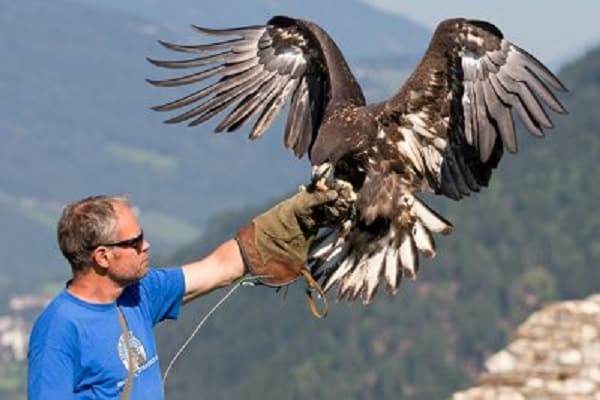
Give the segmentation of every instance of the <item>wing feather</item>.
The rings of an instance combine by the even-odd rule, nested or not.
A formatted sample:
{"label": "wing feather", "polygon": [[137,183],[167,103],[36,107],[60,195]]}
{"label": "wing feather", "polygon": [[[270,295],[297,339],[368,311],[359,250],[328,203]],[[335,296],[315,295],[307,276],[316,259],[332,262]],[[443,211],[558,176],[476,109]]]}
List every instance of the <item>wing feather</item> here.
{"label": "wing feather", "polygon": [[347,267],[348,268],[348,272],[340,278],[340,283],[338,289],[337,298],[340,300],[346,297],[351,298],[352,294],[357,291],[356,285],[362,285],[362,281],[356,279],[363,274],[362,267],[364,261],[366,257],[366,254],[356,255],[358,254],[353,254],[348,258],[349,264]]}
{"label": "wing feather", "polygon": [[307,132],[310,112],[308,108],[309,104],[308,91],[306,80],[302,79],[293,94],[289,113],[284,132],[284,144],[286,148],[292,149],[297,157],[304,153],[297,151],[297,144],[302,136],[310,136],[310,132]]}
{"label": "wing feather", "polygon": [[375,252],[369,259],[367,263],[367,273],[365,279],[364,289],[361,294],[361,298],[365,304],[369,303],[375,294],[379,285],[381,276],[384,269],[384,260],[387,250],[385,247]]}
{"label": "wing feather", "polygon": [[181,86],[198,82],[219,74],[225,70],[225,66],[219,65],[206,70],[191,74],[175,78],[163,80],[146,80],[150,83],[156,86],[165,87],[174,87]]}
{"label": "wing feather", "polygon": [[261,31],[262,26],[257,25],[253,26],[243,27],[238,28],[218,29],[214,29],[203,27],[196,25],[192,25],[192,29],[198,32],[209,35],[218,36],[241,36],[248,39],[255,39],[261,37],[262,34]]}
{"label": "wing feather", "polygon": [[461,168],[461,166],[458,160],[455,156],[453,152],[448,152],[445,164],[441,168],[446,169],[451,176],[446,176],[452,183],[454,187],[453,191],[455,192],[456,198],[459,198],[470,193],[470,188],[466,180],[464,171]]}
{"label": "wing feather", "polygon": [[498,76],[494,75],[490,77],[490,82],[496,93],[503,103],[507,104],[511,104],[516,111],[528,131],[532,134],[539,137],[543,137],[544,133],[538,123],[531,117],[529,112],[525,108],[519,97],[508,90],[500,80]]}
{"label": "wing feather", "polygon": [[[154,65],[163,68],[179,69],[188,68],[193,68],[210,64],[217,62],[229,61],[232,54],[232,51],[226,51],[208,56],[199,57],[190,59],[170,61],[158,60],[147,58],[148,61]],[[246,56],[250,53],[243,53],[238,56]]]}
{"label": "wing feather", "polygon": [[[472,146],[476,143],[474,138],[477,136],[476,125],[476,112],[472,106],[474,103],[474,93],[473,82],[469,81],[465,81],[464,86],[464,95],[462,99],[462,106],[464,110],[464,133],[467,144]],[[473,123],[475,120],[475,124]]]}
{"label": "wing feather", "polygon": [[385,257],[384,262],[384,276],[387,290],[392,294],[396,294],[399,288],[401,282],[402,274],[400,268],[398,268],[399,257],[398,255],[399,251],[397,247],[393,246],[388,246]]}
{"label": "wing feather", "polygon": [[[498,75],[498,80],[504,89],[511,94],[510,98],[512,102],[511,104],[516,110],[521,119],[528,131],[536,136],[544,136],[543,127],[540,119],[548,119],[543,110],[539,110],[540,106],[535,99],[533,99],[527,88],[523,88],[523,84],[515,81],[506,73],[502,73]],[[536,116],[535,112],[536,108],[538,112]]]}
{"label": "wing feather", "polygon": [[457,186],[454,175],[453,175],[447,162],[441,169],[442,187],[444,191],[450,198],[455,199],[459,199],[461,196],[460,191]]}
{"label": "wing feather", "polygon": [[[251,26],[227,29],[211,29],[193,25],[195,31],[204,35],[223,38],[212,43],[185,45],[159,41],[165,48],[177,52],[202,54],[197,57],[179,60],[148,60],[157,67],[172,69],[199,69],[186,75],[162,80],[147,80],[151,84],[161,87],[201,85],[191,93],[167,103],[152,108],[157,111],[170,111],[190,107],[174,117],[167,119],[166,123],[177,123],[190,120],[189,126],[198,125],[219,114],[231,106],[231,110],[215,128],[216,132],[236,130],[256,118],[249,135],[251,139],[258,138],[269,128],[288,100],[295,102],[290,108],[283,143],[299,157],[307,153],[315,139],[328,99],[324,97],[327,88],[332,87],[325,49],[329,44],[330,39],[320,28],[309,22],[283,17],[274,17],[265,26]],[[215,83],[205,81],[217,77]]]}
{"label": "wing feather", "polygon": [[356,255],[352,253],[347,256],[326,280],[322,290],[328,291],[331,287],[338,283],[342,277],[346,275],[348,271],[350,271],[354,265]]}
{"label": "wing feather", "polygon": [[419,267],[417,253],[417,249],[413,237],[409,233],[405,232],[401,240],[399,251],[400,260],[402,267],[402,274],[410,279],[415,279]]}
{"label": "wing feather", "polygon": [[477,80],[474,85],[475,88],[478,132],[478,141],[477,141],[480,152],[481,161],[484,162],[488,160],[492,152],[497,137],[495,128],[488,118],[487,109],[483,86],[484,84],[481,80]]}
{"label": "wing feather", "polygon": [[499,77],[501,81],[509,90],[518,95],[522,103],[535,119],[538,124],[543,128],[552,128],[553,125],[548,115],[537,98],[533,94],[528,82],[519,81],[514,78],[518,76],[518,72],[510,69],[507,69],[500,72]]}
{"label": "wing feather", "polygon": [[215,132],[220,132],[226,129],[229,131],[235,130],[236,127],[241,125],[248,119],[261,110],[270,95],[282,81],[279,78],[274,71],[263,75],[262,79],[252,86],[253,90],[246,95],[244,99],[240,100],[237,105],[215,129]]}
{"label": "wing feather", "polygon": [[271,75],[262,75],[262,80],[247,80],[234,87],[220,90],[209,99],[197,106],[164,122],[168,123],[177,123],[185,121],[211,111],[218,107],[220,110],[226,107],[242,96],[255,90],[271,77]]}
{"label": "wing feather", "polygon": [[483,92],[489,116],[493,118],[503,142],[508,150],[514,154],[517,150],[517,145],[514,121],[511,116],[510,111],[500,100],[493,88],[491,82],[487,81],[483,83]]}
{"label": "wing feather", "polygon": [[244,51],[252,51],[254,40],[242,39],[232,39],[230,40],[200,45],[181,45],[159,40],[159,44],[168,49],[173,51],[187,53],[202,53],[208,51],[231,50],[239,52]]}
{"label": "wing feather", "polygon": [[[386,130],[400,150],[400,157],[419,173],[415,187],[419,190],[429,190],[457,199],[486,186],[503,153],[503,148],[512,153],[518,150],[514,118],[517,114],[527,130],[535,136],[544,136],[544,130],[554,126],[546,108],[559,114],[567,112],[553,92],[566,90],[558,78],[540,62],[528,53],[506,40],[496,27],[486,22],[461,19],[443,21],[438,27],[427,51],[420,64],[401,89],[386,102],[378,118],[382,127],[393,125]],[[418,137],[420,158],[416,156],[409,145],[412,141],[392,133],[396,127],[404,131],[414,131]]]}
{"label": "wing feather", "polygon": [[548,68],[535,57],[527,52],[527,51],[513,44],[512,46],[517,50],[515,56],[522,64],[526,68],[532,72],[535,76],[539,77],[552,86],[555,90],[564,92],[568,90],[566,88],[563,84]]}
{"label": "wing feather", "polygon": [[249,136],[251,139],[255,139],[261,136],[270,125],[279,111],[284,105],[285,101],[297,83],[295,79],[287,81],[282,80],[281,82],[275,89],[272,94],[268,99],[268,105],[264,108],[262,113],[256,122]]}
{"label": "wing feather", "polygon": [[435,243],[434,242],[430,231],[425,228],[420,220],[417,220],[414,225],[413,230],[413,237],[415,241],[415,244],[419,251],[428,257],[434,257],[436,253]]}
{"label": "wing feather", "polygon": [[543,103],[555,112],[562,114],[566,113],[566,110],[558,100],[551,90],[546,86],[539,76],[534,73],[532,69],[528,67],[528,64],[509,71],[509,72],[513,78],[526,84],[530,90],[534,94],[543,101]]}
{"label": "wing feather", "polygon": [[152,107],[153,110],[158,111],[170,111],[187,106],[204,98],[210,95],[217,96],[226,91],[230,90],[243,84],[249,84],[262,73],[262,66],[257,65],[249,69],[238,74],[226,76],[217,82],[174,101],[158,106]]}

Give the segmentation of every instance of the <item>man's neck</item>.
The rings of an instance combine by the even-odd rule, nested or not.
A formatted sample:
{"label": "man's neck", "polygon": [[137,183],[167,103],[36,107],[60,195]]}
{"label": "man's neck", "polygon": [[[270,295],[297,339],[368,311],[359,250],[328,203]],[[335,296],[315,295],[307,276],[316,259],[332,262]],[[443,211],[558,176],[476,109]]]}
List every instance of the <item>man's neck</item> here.
{"label": "man's neck", "polygon": [[114,282],[105,277],[97,275],[93,273],[89,273],[84,275],[75,277],[73,279],[67,288],[67,291],[71,294],[80,299],[90,303],[101,304],[106,304],[115,302],[122,293],[124,288],[119,286]]}

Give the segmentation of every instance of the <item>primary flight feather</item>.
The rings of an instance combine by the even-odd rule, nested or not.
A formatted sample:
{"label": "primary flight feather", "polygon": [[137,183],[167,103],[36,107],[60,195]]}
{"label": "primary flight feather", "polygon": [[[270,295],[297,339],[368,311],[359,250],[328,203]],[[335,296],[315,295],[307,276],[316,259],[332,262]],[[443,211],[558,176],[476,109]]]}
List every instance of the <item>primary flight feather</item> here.
{"label": "primary flight feather", "polygon": [[[348,182],[357,195],[352,212],[340,225],[322,233],[311,252],[310,265],[312,273],[323,282],[325,291],[337,286],[337,297],[370,302],[382,281],[389,293],[397,293],[402,277],[414,278],[418,271],[419,253],[432,258],[436,251],[432,233],[448,234],[453,226],[416,196],[420,192],[432,192],[458,200],[486,186],[505,149],[513,154],[518,149],[513,115],[517,114],[528,131],[537,136],[544,136],[544,130],[554,127],[546,109],[562,114],[566,112],[554,93],[566,90],[558,78],[533,56],[504,38],[498,28],[488,22],[463,19],[449,19],[439,24],[419,65],[399,91],[386,101],[367,105],[361,89],[337,45],[321,27],[309,21],[277,16],[264,25],[218,30],[193,26],[199,33],[220,38],[207,44],[183,45],[161,42],[167,49],[198,55],[175,61],[148,60],[159,67],[175,69],[192,69],[191,73],[171,79],[148,81],[157,86],[190,86],[196,89],[189,95],[153,108],[158,111],[184,110],[165,122],[196,125],[228,110],[215,131],[234,131],[253,120],[249,136],[255,140],[266,131],[285,104],[290,102],[283,144],[299,158],[307,154],[313,166],[313,181],[329,173],[334,179]],[[208,85],[206,79],[218,78]]]}

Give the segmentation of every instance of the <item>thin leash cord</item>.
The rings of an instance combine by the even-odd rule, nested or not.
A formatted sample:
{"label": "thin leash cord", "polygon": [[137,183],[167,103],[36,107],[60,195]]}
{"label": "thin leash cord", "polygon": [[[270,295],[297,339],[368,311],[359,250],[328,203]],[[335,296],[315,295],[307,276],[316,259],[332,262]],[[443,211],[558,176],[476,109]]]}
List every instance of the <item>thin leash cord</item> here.
{"label": "thin leash cord", "polygon": [[242,279],[223,296],[200,321],[194,330],[172,358],[167,367],[162,381],[164,386],[166,385],[166,381],[171,369],[176,361],[184,351],[196,335],[199,330],[213,313],[241,286],[247,286],[245,285],[253,286],[254,282],[255,281],[260,278],[269,277],[267,276],[250,276]]}

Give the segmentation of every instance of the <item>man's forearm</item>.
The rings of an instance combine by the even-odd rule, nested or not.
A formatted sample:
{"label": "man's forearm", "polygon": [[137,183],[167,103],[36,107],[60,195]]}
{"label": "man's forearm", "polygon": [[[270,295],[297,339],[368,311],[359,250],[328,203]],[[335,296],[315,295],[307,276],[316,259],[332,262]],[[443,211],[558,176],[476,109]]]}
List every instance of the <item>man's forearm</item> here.
{"label": "man's forearm", "polygon": [[183,268],[186,286],[184,297],[184,303],[222,287],[229,285],[244,275],[245,271],[244,265],[238,245],[235,240],[232,239],[225,242],[218,247],[206,257],[198,261],[185,265]]}

